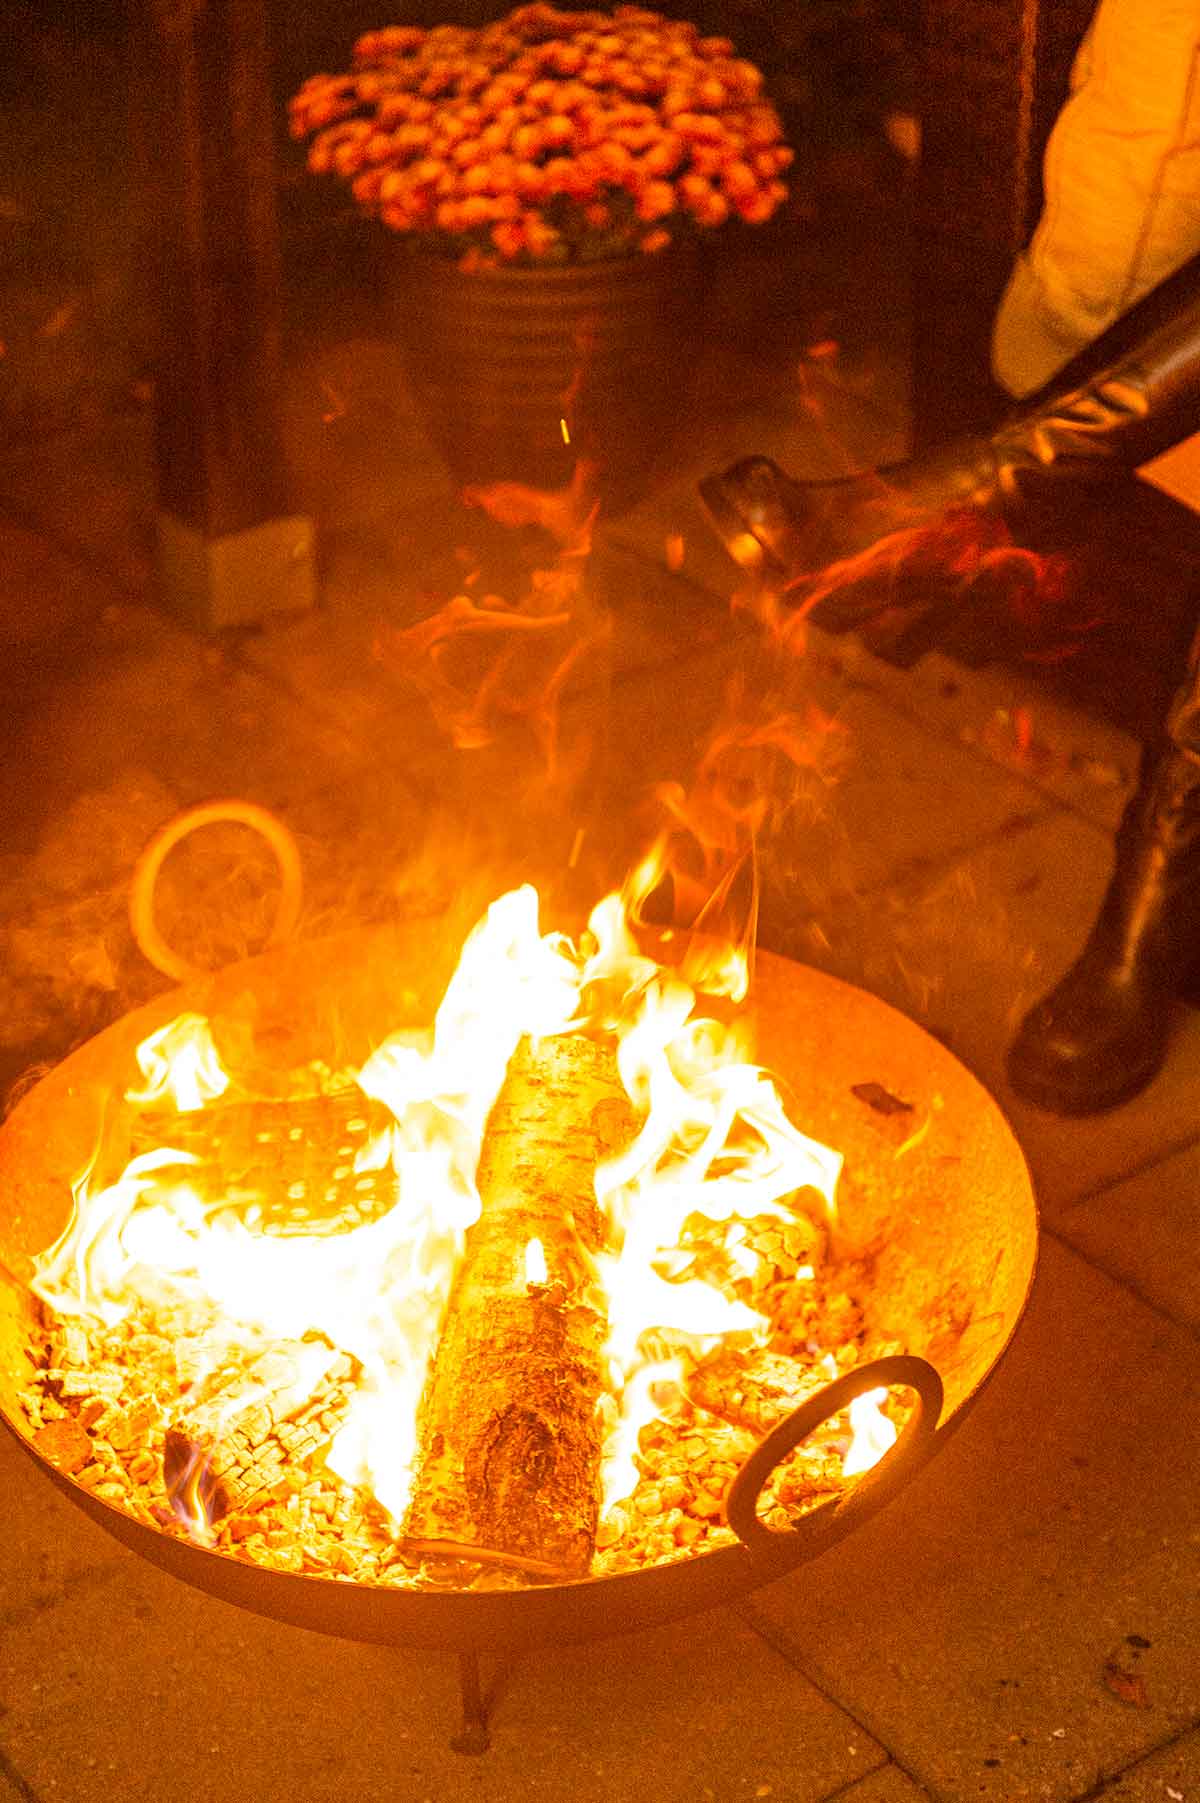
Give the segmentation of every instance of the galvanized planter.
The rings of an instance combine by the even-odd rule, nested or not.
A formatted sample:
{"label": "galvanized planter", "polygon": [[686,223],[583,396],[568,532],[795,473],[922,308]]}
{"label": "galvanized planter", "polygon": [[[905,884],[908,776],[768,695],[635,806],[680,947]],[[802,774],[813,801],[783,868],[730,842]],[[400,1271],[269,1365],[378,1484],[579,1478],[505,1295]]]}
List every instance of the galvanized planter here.
{"label": "galvanized planter", "polygon": [[698,243],[686,240],[662,251],[576,265],[461,270],[457,264],[401,242],[386,265],[393,315],[415,399],[455,481],[463,485],[516,481],[547,490],[566,487],[581,457],[595,464],[603,509],[609,513],[634,503],[685,411],[708,285],[706,260]]}

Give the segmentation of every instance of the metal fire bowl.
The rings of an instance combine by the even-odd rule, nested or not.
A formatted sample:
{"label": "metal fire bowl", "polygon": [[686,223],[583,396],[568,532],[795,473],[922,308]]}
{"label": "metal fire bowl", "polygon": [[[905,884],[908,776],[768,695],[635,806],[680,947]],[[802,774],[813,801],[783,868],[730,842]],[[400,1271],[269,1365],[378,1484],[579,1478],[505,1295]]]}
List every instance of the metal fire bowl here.
{"label": "metal fire bowl", "polygon": [[[54,1242],[70,1214],[69,1188],[96,1145],[106,1099],[129,1081],[134,1046],[185,1007],[207,1013],[227,1063],[262,1093],[282,1092],[285,1071],[314,1058],[357,1065],[393,1027],[429,1021],[454,959],[425,932],[390,928],[275,951],[157,1000],[86,1043],[28,1093],[0,1131],[0,1411],[8,1428],[61,1491],[116,1537],[175,1576],[225,1600],[291,1624],[364,1641],[466,1652],[496,1652],[590,1639],[654,1624],[738,1598],[829,1547],[886,1504],[960,1423],[1011,1340],[1027,1301],[1035,1265],[1038,1219],[1022,1151],[992,1098],[945,1048],[904,1017],[863,991],[778,957],[760,953],[754,993],[759,1057],[782,1080],[791,1116],[805,1131],[846,1154],[839,1213],[844,1248],[878,1253],[872,1326],[916,1356],[879,1375],[922,1384],[922,1406],[898,1446],[844,1500],[813,1512],[792,1532],[753,1531],[753,1497],[781,1448],[764,1444],[737,1481],[729,1507],[751,1539],[647,1570],[503,1593],[405,1591],[264,1569],[172,1537],[101,1501],[45,1462],[32,1446],[16,1393],[31,1377],[27,1346],[30,1256]],[[790,1438],[846,1404],[845,1378],[807,1408]],[[889,1113],[883,1092],[909,1106]]]}

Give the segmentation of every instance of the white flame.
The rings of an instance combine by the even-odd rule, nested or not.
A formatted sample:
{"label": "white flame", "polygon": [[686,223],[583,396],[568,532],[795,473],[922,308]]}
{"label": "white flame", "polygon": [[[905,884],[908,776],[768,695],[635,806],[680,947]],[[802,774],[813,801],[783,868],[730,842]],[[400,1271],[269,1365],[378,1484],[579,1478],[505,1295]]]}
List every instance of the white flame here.
{"label": "white flame", "polygon": [[[117,1182],[92,1192],[90,1172],[80,1179],[71,1226],[38,1264],[33,1288],[58,1311],[118,1321],[136,1301],[200,1300],[218,1312],[227,1344],[296,1341],[312,1336],[355,1357],[363,1376],[327,1461],[348,1482],[368,1486],[397,1520],[407,1507],[417,1449],[419,1405],[467,1231],[481,1211],[476,1176],[487,1119],[519,1041],[580,1029],[615,1035],[619,1075],[641,1121],[631,1145],[596,1173],[596,1193],[609,1229],[609,1246],[597,1261],[608,1301],[610,1390],[620,1405],[603,1453],[606,1507],[635,1488],[638,1431],[683,1380],[683,1364],[654,1343],[664,1332],[698,1351],[729,1332],[762,1334],[762,1316],[689,1271],[685,1226],[694,1214],[729,1228],[727,1251],[737,1271],[753,1275],[759,1262],[739,1223],[757,1217],[792,1218],[796,1193],[818,1194],[830,1216],[842,1158],[796,1129],[767,1073],[747,1061],[740,1031],[697,1017],[694,988],[640,950],[616,895],[594,909],[584,948],[539,930],[537,893],[528,885],[498,899],[467,940],[432,1029],[387,1038],[358,1073],[362,1092],[387,1107],[391,1123],[355,1159],[358,1170],[391,1171],[396,1196],[386,1214],[346,1232],[279,1236],[254,1229],[219,1195],[206,1194],[196,1160],[166,1147],[135,1158]],[[200,1107],[229,1087],[204,1017],[185,1014],[138,1049],[146,1087],[128,1094],[139,1105],[170,1098],[179,1109]],[[533,1238],[512,1281],[543,1285],[548,1275],[545,1248]]]}
{"label": "white flame", "polygon": [[230,1079],[221,1064],[207,1018],[187,1011],[139,1044],[135,1055],[145,1081],[144,1088],[126,1090],[126,1100],[139,1105],[151,1105],[167,1099],[179,1112],[198,1109],[226,1092]]}
{"label": "white flame", "polygon": [[524,1248],[524,1282],[528,1285],[544,1285],[548,1278],[548,1270],[544,1247],[540,1239],[533,1237]]}
{"label": "white flame", "polygon": [[881,1413],[881,1405],[887,1400],[887,1390],[879,1388],[861,1394],[850,1402],[848,1411],[852,1435],[851,1442],[843,1461],[843,1475],[859,1475],[873,1468],[897,1441],[897,1431],[891,1420]]}

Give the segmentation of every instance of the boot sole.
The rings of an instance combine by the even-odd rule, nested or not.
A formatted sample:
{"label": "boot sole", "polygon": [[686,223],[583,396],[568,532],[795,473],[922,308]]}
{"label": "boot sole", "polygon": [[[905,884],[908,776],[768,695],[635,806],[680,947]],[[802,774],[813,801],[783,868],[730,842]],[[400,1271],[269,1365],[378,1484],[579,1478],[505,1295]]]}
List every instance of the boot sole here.
{"label": "boot sole", "polygon": [[1024,1101],[1052,1114],[1072,1118],[1079,1118],[1115,1110],[1144,1091],[1159,1073],[1165,1060],[1166,1047],[1144,1067],[1123,1073],[1120,1083],[1102,1089],[1093,1084],[1087,1088],[1067,1086],[1050,1078],[1043,1080],[1006,1063],[1006,1073],[1012,1091]]}

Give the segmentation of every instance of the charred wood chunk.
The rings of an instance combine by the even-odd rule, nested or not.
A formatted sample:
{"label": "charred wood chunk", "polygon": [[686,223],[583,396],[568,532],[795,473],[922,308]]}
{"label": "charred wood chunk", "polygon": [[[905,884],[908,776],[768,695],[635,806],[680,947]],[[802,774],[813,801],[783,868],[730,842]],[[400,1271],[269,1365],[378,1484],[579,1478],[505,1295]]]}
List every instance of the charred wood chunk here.
{"label": "charred wood chunk", "polygon": [[393,1172],[364,1156],[371,1142],[393,1122],[391,1112],[353,1087],[327,1094],[276,1101],[221,1101],[177,1114],[162,1108],[145,1110],[134,1123],[119,1161],[165,1144],[196,1159],[188,1180],[215,1218],[228,1213],[257,1233],[279,1236],[343,1233],[383,1214],[396,1203],[397,1188]]}
{"label": "charred wood chunk", "polygon": [[880,1084],[874,1081],[851,1085],[851,1093],[874,1111],[885,1116],[897,1114],[912,1114],[914,1105],[897,1097]]}
{"label": "charred wood chunk", "polygon": [[87,1466],[92,1457],[92,1442],[86,1430],[72,1417],[50,1421],[39,1427],[32,1437],[32,1443],[39,1454],[58,1470],[72,1475]]}
{"label": "charred wood chunk", "polygon": [[[602,1428],[597,1406],[605,1387],[603,1306],[592,1263],[603,1242],[603,1224],[594,1191],[595,1165],[633,1137],[634,1119],[609,1049],[579,1034],[520,1046],[488,1124],[478,1178],[483,1212],[467,1236],[441,1342],[422,1405],[417,1476],[403,1535],[411,1550],[503,1561],[536,1576],[574,1576],[586,1573],[593,1553],[598,1515]],[[535,1238],[545,1251],[546,1281],[528,1281],[525,1250]]]}
{"label": "charred wood chunk", "polygon": [[812,1366],[790,1357],[763,1351],[745,1353],[721,1347],[698,1365],[689,1378],[686,1386],[689,1399],[696,1405],[730,1423],[761,1436],[774,1428],[780,1421],[830,1382],[829,1373],[819,1366]]}
{"label": "charred wood chunk", "polygon": [[298,1486],[309,1467],[325,1452],[346,1413],[356,1374],[353,1360],[320,1342],[307,1341],[272,1349],[247,1366],[242,1373],[196,1403],[167,1427],[164,1450],[164,1480],[172,1504],[190,1515],[201,1513],[209,1522],[252,1510]]}

